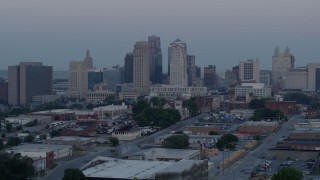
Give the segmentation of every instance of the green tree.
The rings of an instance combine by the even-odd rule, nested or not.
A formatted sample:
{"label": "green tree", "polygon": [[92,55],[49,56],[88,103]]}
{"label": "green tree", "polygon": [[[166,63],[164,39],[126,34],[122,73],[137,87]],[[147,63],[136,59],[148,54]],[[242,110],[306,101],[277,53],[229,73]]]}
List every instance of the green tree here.
{"label": "green tree", "polygon": [[116,104],[116,96],[112,94],[110,95],[109,95],[105,98],[104,102],[108,104],[108,105],[115,104]]}
{"label": "green tree", "polygon": [[136,105],[134,105],[133,109],[132,107],[132,112],[137,115],[138,114],[140,113],[145,109],[149,107],[149,105],[146,100],[142,100],[138,101]]}
{"label": "green tree", "polygon": [[19,131],[23,129],[24,128],[20,125],[18,127],[17,125],[15,129],[17,130],[15,131]]}
{"label": "green tree", "polygon": [[60,136],[61,134],[61,132],[57,130],[53,130],[50,132],[50,136],[51,138]]}
{"label": "green tree", "polygon": [[235,145],[238,141],[238,137],[234,135],[229,133],[230,134],[227,134],[223,136],[219,139],[218,140],[216,144],[216,147],[220,150],[228,149],[231,150],[235,149]]}
{"label": "green tree", "polygon": [[40,134],[39,136],[40,140],[46,140],[47,139],[47,135],[45,134]]}
{"label": "green tree", "polygon": [[284,167],[275,174],[272,176],[272,180],[302,180],[303,178],[303,173],[298,170],[294,168],[290,167]]}
{"label": "green tree", "polygon": [[13,180],[20,180],[32,177],[34,174],[35,170],[33,166],[33,161],[31,158],[27,157],[22,157],[21,154],[5,153],[0,152],[0,171],[1,177],[0,179]]}
{"label": "green tree", "polygon": [[7,132],[11,132],[13,127],[12,124],[8,123],[7,125],[6,123],[6,128]]}
{"label": "green tree", "polygon": [[6,134],[4,133],[2,133],[1,136],[2,139],[6,138]]}
{"label": "green tree", "polygon": [[109,141],[112,145],[114,147],[118,146],[119,144],[119,139],[116,137],[111,137],[110,136]]}
{"label": "green tree", "polygon": [[30,142],[28,143],[33,142],[35,137],[33,135],[29,135],[25,137],[24,138],[24,142]]}
{"label": "green tree", "polygon": [[8,141],[6,145],[9,146],[16,146],[20,144],[21,144],[21,142],[20,138],[16,137],[11,137],[7,139],[9,140]]}
{"label": "green tree", "polygon": [[167,101],[163,98],[157,97],[153,97],[150,99],[150,103],[152,103],[154,107],[159,107],[163,106],[166,102]]}
{"label": "green tree", "polygon": [[304,94],[300,92],[296,92],[292,93],[288,93],[283,96],[284,98],[284,100],[291,101],[296,101],[296,103],[301,104],[309,105],[307,104],[309,104],[311,99],[305,94]]}
{"label": "green tree", "polygon": [[4,144],[2,139],[0,139],[0,149],[1,151],[4,147]]}
{"label": "green tree", "polygon": [[262,108],[260,109],[256,109],[254,113],[253,120],[257,120],[258,121],[262,119],[277,118],[285,119],[285,117],[284,113],[279,110],[273,110],[266,108]]}
{"label": "green tree", "polygon": [[199,112],[199,108],[195,101],[195,98],[193,97],[188,100],[184,100],[183,103],[183,107],[187,107],[187,108],[189,111],[191,116],[194,116],[198,114]]}
{"label": "green tree", "polygon": [[173,135],[167,138],[163,141],[162,147],[166,148],[175,149],[188,149],[189,147],[189,136],[185,134],[176,134],[174,135]]}
{"label": "green tree", "polygon": [[252,109],[265,108],[265,101],[268,99],[264,98],[259,99],[255,98],[251,100],[249,104],[250,109]]}
{"label": "green tree", "polygon": [[77,169],[67,168],[69,169],[65,169],[64,172],[63,180],[86,180],[86,177],[85,176],[80,169],[76,168]]}

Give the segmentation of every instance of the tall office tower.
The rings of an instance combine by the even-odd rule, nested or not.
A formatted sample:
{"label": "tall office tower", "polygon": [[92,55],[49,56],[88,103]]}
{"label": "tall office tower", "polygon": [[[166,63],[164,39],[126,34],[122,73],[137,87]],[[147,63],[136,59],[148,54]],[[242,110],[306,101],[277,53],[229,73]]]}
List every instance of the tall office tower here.
{"label": "tall office tower", "polygon": [[94,85],[99,84],[103,82],[103,74],[102,70],[88,70],[88,90],[93,91],[94,91]]}
{"label": "tall office tower", "polygon": [[216,67],[213,65],[209,65],[208,67],[204,67],[204,86],[208,88],[208,90],[210,90],[214,89],[217,84]]}
{"label": "tall office tower", "polygon": [[254,60],[253,59],[249,59],[245,61],[241,61],[239,65],[239,75],[240,81],[245,82],[249,82],[247,81],[258,83],[260,82],[260,74],[259,61],[258,59]]}
{"label": "tall office tower", "polygon": [[8,102],[8,82],[3,80],[3,79],[0,78],[0,104],[3,103],[7,104]]}
{"label": "tall office tower", "polygon": [[86,56],[84,59],[84,63],[86,64],[88,70],[93,69],[93,60],[91,56],[90,55],[89,49],[88,51],[87,49]]}
{"label": "tall office tower", "polygon": [[188,86],[192,86],[194,79],[195,81],[196,75],[195,59],[195,56],[193,55],[187,55],[187,68],[188,82]]}
{"label": "tall office tower", "polygon": [[189,86],[188,85],[187,66],[187,48],[186,43],[182,42],[179,38],[169,45],[168,52],[169,59],[168,59],[170,75],[169,74],[170,81],[170,85],[179,85],[185,87]]}
{"label": "tall office tower", "polygon": [[43,66],[42,62],[20,62],[18,66],[8,66],[8,100],[9,104],[16,105],[24,105],[32,103],[33,96],[44,95],[52,95],[52,90],[53,70],[52,66]]}
{"label": "tall office tower", "polygon": [[272,84],[274,89],[283,89],[284,87],[286,76],[289,70],[289,69],[294,68],[294,64],[295,60],[294,56],[290,53],[290,51],[288,47],[286,48],[284,53],[280,53],[279,49],[277,46],[275,50],[274,49],[274,54],[272,58]]}
{"label": "tall office tower", "polygon": [[196,71],[195,76],[197,78],[201,78],[201,67],[197,66],[195,66],[195,73]]}
{"label": "tall office tower", "polygon": [[109,91],[115,92],[115,88],[117,84],[121,84],[122,82],[122,68],[119,66],[115,66],[111,68],[107,68],[103,70],[103,82],[106,83],[107,87]]}
{"label": "tall office tower", "polygon": [[70,98],[84,98],[86,93],[88,89],[88,68],[87,64],[83,61],[70,61],[69,66],[69,85],[67,95]]}
{"label": "tall office tower", "polygon": [[133,53],[127,53],[125,58],[124,73],[124,83],[133,83]]}
{"label": "tall office tower", "polygon": [[160,38],[154,35],[148,37],[148,42],[150,50],[150,80],[152,83],[153,84],[162,84],[162,58],[161,47]]}
{"label": "tall office tower", "polygon": [[234,73],[236,78],[236,81],[239,81],[237,82],[238,84],[240,80],[239,75],[239,65],[237,65],[232,68],[232,73]]}
{"label": "tall office tower", "polygon": [[264,86],[268,87],[272,86],[271,85],[272,71],[270,70],[260,70],[260,83],[263,83],[264,85]]}
{"label": "tall office tower", "polygon": [[133,82],[134,86],[141,87],[146,87],[150,85],[150,53],[149,49],[148,42],[144,41],[139,41],[135,43],[133,53]]}
{"label": "tall office tower", "polygon": [[308,90],[315,91],[319,91],[320,89],[320,63],[309,63],[311,64],[307,64],[308,74]]}
{"label": "tall office tower", "polygon": [[226,70],[225,75],[225,86],[227,87],[232,86],[238,84],[237,75],[236,73],[230,70]]}

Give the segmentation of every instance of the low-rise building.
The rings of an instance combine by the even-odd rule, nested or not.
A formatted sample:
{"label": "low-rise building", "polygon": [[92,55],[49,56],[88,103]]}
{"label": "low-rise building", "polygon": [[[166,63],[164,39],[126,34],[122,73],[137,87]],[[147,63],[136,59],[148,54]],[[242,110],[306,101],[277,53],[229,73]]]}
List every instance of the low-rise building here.
{"label": "low-rise building", "polygon": [[126,106],[123,102],[122,105],[111,105],[100,107],[95,108],[93,109],[94,113],[99,115],[101,117],[109,116],[110,117],[118,116],[122,115],[126,113],[128,113],[128,109],[127,104]]}
{"label": "low-rise building", "polygon": [[192,133],[190,134],[197,135],[208,135],[211,131],[215,132],[219,134],[221,133],[221,130],[219,126],[213,125],[208,126],[210,125],[204,125],[202,126],[188,126],[186,127],[186,131],[190,131]]}
{"label": "low-rise building", "polygon": [[318,142],[320,139],[320,130],[310,130],[312,131],[308,130],[304,130],[306,131],[294,131],[289,133],[288,138],[290,140],[300,140],[313,141],[317,140]]}
{"label": "low-rise building", "polygon": [[32,102],[35,104],[43,104],[45,103],[54,102],[60,98],[62,97],[59,95],[39,95],[37,96],[33,96],[32,98]]}
{"label": "low-rise building", "polygon": [[279,110],[285,114],[296,114],[298,112],[298,108],[295,101],[277,101],[267,100],[265,103],[265,108],[276,110]]}
{"label": "low-rise building", "polygon": [[174,99],[179,96],[180,97],[188,99],[191,97],[199,96],[203,96],[207,95],[207,88],[205,87],[187,87],[172,85],[162,85],[160,86],[154,86],[150,87],[150,96],[155,96],[162,97],[168,99]]}
{"label": "low-rise building", "polygon": [[240,125],[239,124],[239,128],[238,132],[242,134],[254,134],[263,135],[267,133],[270,133],[277,129],[279,125],[280,124],[276,121],[271,122],[259,121],[248,121],[246,122],[245,122]]}
{"label": "low-rise building", "polygon": [[208,162],[206,161],[183,160],[176,162],[152,161],[127,160],[121,159],[117,159],[106,157],[101,157],[99,156],[91,161],[81,169],[84,174],[88,180],[130,180],[136,178],[143,180],[157,180],[180,179],[187,179],[208,180]]}
{"label": "low-rise building", "polygon": [[89,137],[85,137],[67,136],[58,136],[60,137],[56,137],[49,139],[48,138],[45,142],[45,144],[62,145],[71,145],[74,147],[82,149],[85,148],[89,148],[93,146],[96,146],[96,139],[94,138]]}
{"label": "low-rise building", "polygon": [[306,120],[302,122],[296,123],[294,126],[295,130],[302,131],[310,131],[319,130],[320,128],[320,120],[318,119],[310,119]]}
{"label": "low-rise building", "polygon": [[131,129],[133,130],[125,131],[115,131],[112,133],[112,137],[116,137],[117,138],[121,141],[130,141],[140,138],[142,135],[142,130],[140,129]]}
{"label": "low-rise building", "polygon": [[85,128],[82,127],[72,128],[63,129],[61,132],[61,135],[64,136],[77,136],[92,137],[96,136],[97,132],[97,130],[96,125],[92,125],[94,126],[90,126]]}
{"label": "low-rise building", "polygon": [[36,120],[38,124],[47,124],[51,122],[52,121],[50,116],[40,116],[24,115],[20,115],[22,116],[14,117],[6,118],[5,121],[9,123],[14,124],[25,125]]}
{"label": "low-rise building", "polygon": [[266,98],[271,97],[271,88],[269,87],[264,86],[264,84],[262,83],[242,83],[241,85],[237,85],[235,88],[235,96],[247,96],[245,95],[250,94],[254,97]]}
{"label": "low-rise building", "polygon": [[40,111],[30,113],[30,115],[37,116],[50,116],[52,121],[58,121],[75,120],[76,118],[76,116],[74,112],[73,112],[69,109],[56,109],[52,110]]}
{"label": "low-rise building", "polygon": [[231,111],[230,109],[230,114],[235,117],[240,118],[238,117],[242,118],[241,117],[246,119],[250,119],[252,116],[253,118],[254,112],[256,110],[252,109],[232,109]]}
{"label": "low-rise building", "polygon": [[320,142],[318,141],[303,141],[295,140],[291,140],[289,141],[282,141],[277,143],[275,148],[277,149],[294,150],[302,150],[307,151],[305,150],[312,151],[320,151]]}
{"label": "low-rise building", "polygon": [[103,102],[107,97],[111,95],[115,95],[115,92],[109,91],[106,83],[101,83],[99,84],[95,84],[94,87],[94,91],[90,91],[86,92],[85,97],[85,101],[89,103],[94,103]]}

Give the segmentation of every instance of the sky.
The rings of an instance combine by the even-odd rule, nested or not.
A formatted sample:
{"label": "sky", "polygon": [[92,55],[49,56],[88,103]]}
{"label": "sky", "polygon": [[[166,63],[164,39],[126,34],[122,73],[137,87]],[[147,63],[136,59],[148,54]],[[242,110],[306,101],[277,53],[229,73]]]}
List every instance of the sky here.
{"label": "sky", "polygon": [[17,64],[22,61],[42,61],[46,65],[54,66],[54,70],[68,70],[70,60],[83,60],[86,50],[90,49],[96,68],[111,67],[116,64],[123,65],[125,54],[132,51],[135,41],[146,40],[149,35],[155,35],[160,36],[163,56],[164,73],[167,71],[167,53],[169,44],[178,38],[187,43],[188,54],[196,55],[196,64],[202,67],[212,64],[216,65],[218,72],[230,69],[241,61],[248,59],[259,58],[260,64],[260,69],[271,69],[273,51],[277,45],[282,52],[288,45],[296,60],[296,66],[304,66],[310,62],[320,62],[320,0],[270,0],[266,1],[252,0],[160,0],[63,0],[46,1],[39,0],[2,0],[0,4],[0,69],[7,69],[7,66]]}

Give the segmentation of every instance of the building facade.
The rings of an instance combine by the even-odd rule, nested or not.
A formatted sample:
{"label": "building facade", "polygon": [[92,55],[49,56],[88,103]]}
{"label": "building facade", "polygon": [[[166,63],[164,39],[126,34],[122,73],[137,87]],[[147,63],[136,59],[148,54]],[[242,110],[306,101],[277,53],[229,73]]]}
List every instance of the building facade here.
{"label": "building facade", "polygon": [[278,47],[276,47],[275,51],[274,49],[274,54],[272,58],[272,84],[275,89],[280,89],[284,88],[285,84],[286,77],[289,70],[289,69],[294,68],[294,64],[295,60],[294,56],[290,53],[290,51],[288,47],[286,48],[284,53],[282,53],[280,52]]}
{"label": "building facade", "polygon": [[260,81],[260,74],[259,61],[258,59],[254,60],[253,59],[249,59],[245,61],[241,61],[239,65],[239,75],[240,81],[244,82],[247,81],[254,81],[255,83],[259,83]]}
{"label": "building facade", "polygon": [[103,82],[106,83],[107,86],[109,91],[111,91],[115,92],[115,88],[117,84],[121,84],[122,82],[122,72],[121,68],[117,67],[112,67],[114,68],[105,68],[103,71]]}
{"label": "building facade", "polygon": [[124,83],[133,83],[133,53],[129,52],[131,53],[127,53],[125,57],[124,73]]}
{"label": "building facade", "polygon": [[144,41],[139,41],[135,43],[133,53],[134,58],[133,61],[133,82],[134,86],[142,87],[146,87],[150,85],[150,52],[148,42]]}
{"label": "building facade", "polygon": [[169,57],[168,61],[169,65],[169,71],[170,85],[177,85],[185,87],[189,86],[188,85],[187,65],[187,48],[186,43],[182,42],[179,38],[172,43],[170,45],[168,49],[168,57]]}
{"label": "building facade", "polygon": [[150,52],[150,80],[152,83],[153,84],[162,84],[162,59],[161,46],[160,37],[154,35],[148,37],[148,41]]}
{"label": "building facade", "polygon": [[260,83],[263,83],[265,86],[270,87],[271,85],[272,71],[270,70],[260,70]]}
{"label": "building facade", "polygon": [[72,98],[84,98],[85,95],[88,90],[88,69],[86,63],[83,62],[85,61],[70,61],[69,66],[69,82],[67,94],[67,97]]}
{"label": "building facade", "polygon": [[260,83],[242,83],[241,85],[237,85],[235,88],[235,95],[236,97],[241,96],[249,96],[265,98],[271,97],[271,88],[269,87],[265,87],[264,84]]}
{"label": "building facade", "polygon": [[217,84],[216,67],[217,66],[211,65],[207,66],[209,67],[204,67],[204,76],[203,83],[204,81],[204,86],[208,88],[208,90],[210,90],[214,89]]}
{"label": "building facade", "polygon": [[205,87],[189,87],[179,86],[167,85],[163,85],[161,86],[154,86],[150,87],[150,96],[157,96],[162,97],[168,99],[174,99],[179,96],[180,97],[187,98],[198,96],[203,96],[207,94],[207,88]]}
{"label": "building facade", "polygon": [[94,91],[94,86],[95,84],[99,84],[103,82],[103,74],[102,70],[89,70],[88,73],[88,90],[90,91]]}
{"label": "building facade", "polygon": [[52,95],[52,90],[53,70],[52,66],[43,66],[42,62],[22,62],[17,66],[8,66],[8,98],[9,104],[16,105],[23,105],[32,103],[32,97],[40,95]]}
{"label": "building facade", "polygon": [[0,104],[3,103],[8,103],[8,82],[3,81],[1,82],[0,80]]}
{"label": "building facade", "polygon": [[187,68],[188,82],[188,86],[192,86],[193,85],[193,81],[196,77],[195,59],[195,56],[193,55],[187,55]]}

